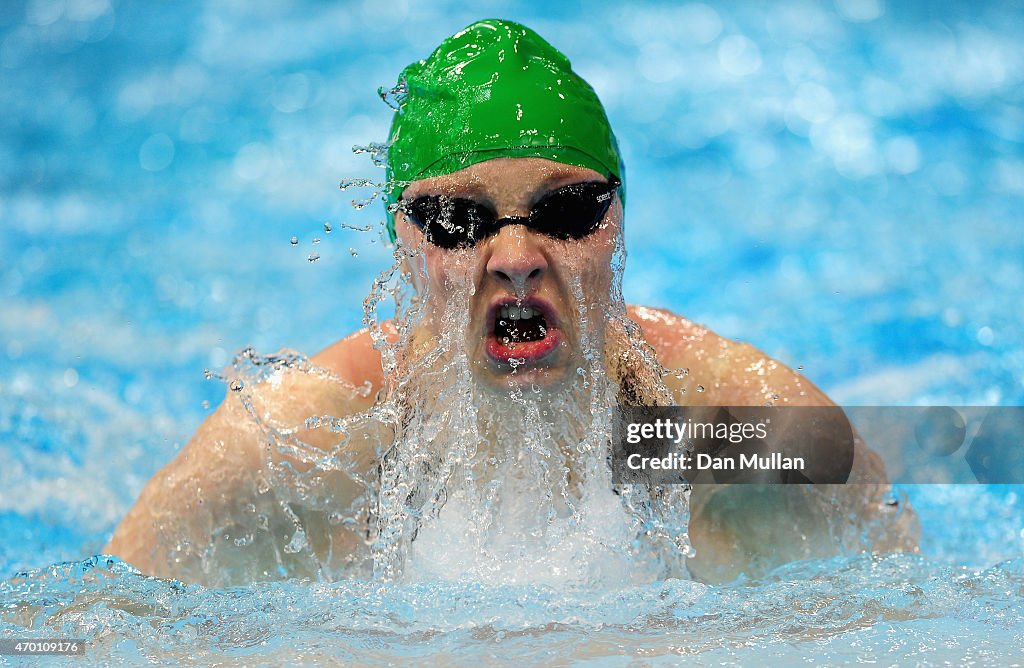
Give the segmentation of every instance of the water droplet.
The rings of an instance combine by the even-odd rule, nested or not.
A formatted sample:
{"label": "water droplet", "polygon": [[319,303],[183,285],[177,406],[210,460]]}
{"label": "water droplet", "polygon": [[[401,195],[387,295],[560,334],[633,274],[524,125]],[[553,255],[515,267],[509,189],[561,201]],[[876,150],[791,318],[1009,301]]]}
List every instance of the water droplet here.
{"label": "water droplet", "polygon": [[231,390],[237,392],[243,389],[244,385],[242,381],[237,379],[234,379],[230,382],[229,386]]}
{"label": "water droplet", "polygon": [[804,366],[803,365],[799,365],[797,368],[798,371],[802,371],[804,368]]}
{"label": "water droplet", "polygon": [[328,222],[324,222],[324,232],[329,234],[332,230],[333,229],[330,223]]}
{"label": "water droplet", "polygon": [[320,259],[320,255],[318,253],[314,252],[315,253],[311,253],[308,257],[308,261],[312,263],[313,262],[315,262]]}
{"label": "water droplet", "polygon": [[299,241],[297,236],[291,236],[290,241],[291,245],[298,245]]}
{"label": "water droplet", "polygon": [[698,393],[701,393],[705,391],[705,389],[703,385],[698,385],[696,389]]}
{"label": "water droplet", "polygon": [[289,543],[283,547],[284,552],[291,554],[295,554],[308,547],[308,544],[304,530],[301,527],[296,529]]}
{"label": "water droplet", "polygon": [[371,187],[376,185],[374,182],[368,179],[353,178],[351,179],[345,179],[340,182],[339,187],[343,191],[353,187]]}
{"label": "water droplet", "polygon": [[321,240],[318,238],[313,238],[312,240],[312,244],[319,244]]}
{"label": "water droplet", "polygon": [[210,402],[207,400],[203,400],[201,403],[202,408],[205,410],[210,408]]}
{"label": "water droplet", "polygon": [[374,191],[370,196],[361,200],[355,199],[351,200],[351,206],[356,210],[360,210],[365,208],[377,200],[380,194],[380,191]]}
{"label": "water droplet", "polygon": [[358,253],[356,249],[354,248],[349,248],[350,255],[353,257],[357,257]]}

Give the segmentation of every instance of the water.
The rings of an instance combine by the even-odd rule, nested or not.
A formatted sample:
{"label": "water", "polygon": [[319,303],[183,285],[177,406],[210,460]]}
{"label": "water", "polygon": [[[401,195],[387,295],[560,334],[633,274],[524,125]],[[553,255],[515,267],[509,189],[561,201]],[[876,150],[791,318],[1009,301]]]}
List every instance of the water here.
{"label": "water", "polygon": [[220,371],[247,344],[265,352],[287,347],[311,353],[361,325],[363,298],[390,258],[375,205],[357,214],[337,187],[343,178],[379,179],[380,171],[350,148],[383,139],[391,113],[374,92],[450,32],[486,14],[522,20],[561,47],[604,99],[630,168],[625,299],[666,307],[758,347],[803,372],[836,400],[853,404],[1020,404],[1024,396],[1024,350],[1015,305],[1022,302],[1020,214],[1024,197],[1022,8],[997,2],[950,7],[883,2],[784,3],[767,11],[745,4],[486,5],[471,14],[459,5],[295,4],[279,9],[177,3],[167,7],[72,0],[6,4],[0,13],[3,114],[0,123],[0,445],[1,631],[89,637],[94,662],[195,656],[204,663],[279,659],[435,660],[477,664],[501,657],[531,662],[576,659],[618,665],[630,659],[797,662],[827,653],[836,661],[1003,664],[1020,656],[1024,490],[1017,486],[912,486],[904,490],[922,519],[922,555],[867,556],[794,564],[761,579],[713,587],[678,579],[577,590],[489,583],[483,576],[415,582],[288,582],[211,590],[139,577],[118,563],[80,561],[98,552],[147,479],[172,456],[228,390],[202,370]]}

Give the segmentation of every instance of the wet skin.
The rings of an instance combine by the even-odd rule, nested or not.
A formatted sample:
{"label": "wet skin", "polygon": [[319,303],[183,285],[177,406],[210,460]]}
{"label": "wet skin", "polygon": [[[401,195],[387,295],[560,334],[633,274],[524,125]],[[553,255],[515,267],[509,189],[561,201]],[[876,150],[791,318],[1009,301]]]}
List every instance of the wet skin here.
{"label": "wet skin", "polygon": [[[470,300],[470,322],[466,344],[476,378],[499,391],[507,391],[508,383],[556,386],[566,380],[566,371],[583,365],[576,300],[570,282],[577,279],[584,294],[607,295],[613,277],[611,261],[622,220],[622,206],[617,197],[596,231],[581,240],[559,240],[540,234],[521,224],[508,225],[470,248],[451,250],[429,244],[423,232],[399,212],[396,217],[396,229],[405,246],[423,251],[424,272],[412,271],[432,303],[428,312],[443,312],[459,288],[471,282],[475,290]],[[500,218],[528,215],[532,206],[547,193],[567,185],[586,182],[606,182],[606,177],[592,170],[535,158],[521,159],[500,158],[475,165],[455,173],[416,181],[402,195],[407,202],[422,196],[437,195],[470,199],[487,206]],[[500,306],[518,304],[543,312],[546,336],[535,342],[504,344],[494,332]]]}
{"label": "wet skin", "polygon": [[[280,577],[275,564],[284,560],[291,575],[317,576],[315,563],[283,550],[298,517],[319,560],[337,567],[363,548],[361,534],[327,522],[328,509],[358,502],[360,492],[346,475],[323,475],[311,492],[321,501],[317,509],[303,509],[279,489],[266,491],[264,437],[230,392],[227,400],[207,419],[181,453],[149,482],[106,549],[151,574],[221,584]],[[483,385],[507,394],[510,385],[532,383],[557,393],[581,360],[579,313],[598,305],[578,303],[572,289],[576,277],[585,295],[607,295],[614,278],[611,263],[622,220],[622,206],[617,197],[596,232],[578,241],[558,241],[520,225],[509,225],[471,248],[451,251],[426,244],[421,231],[398,214],[395,227],[405,246],[422,250],[421,267],[410,268],[418,291],[429,299],[429,313],[442,313],[449,300],[472,284],[466,345],[475,378]],[[821,515],[820,504],[808,503],[804,486],[698,486],[691,499],[690,538],[698,554],[687,564],[694,577],[709,581],[729,580],[742,572],[760,572],[788,560],[831,555],[838,549],[829,532],[830,517]],[[662,310],[629,305],[627,312],[666,369],[688,368],[688,375],[665,377],[678,405],[832,405],[828,398],[805,378],[749,345],[725,339],[681,317]],[[299,439],[330,453],[340,438],[325,428],[301,428],[308,415],[351,415],[371,407],[386,378],[369,332],[364,329],[333,344],[310,360],[325,374],[286,373],[280,382],[255,388],[253,398],[257,411],[298,427]],[[424,195],[458,196],[486,203],[501,217],[527,215],[532,205],[547,192],[572,183],[606,180],[594,171],[538,159],[499,159],[483,162],[456,173],[415,182],[404,193],[408,200]],[[503,304],[524,304],[542,311],[553,341],[507,345],[495,339],[495,319]],[[837,513],[865,518],[873,514],[887,485],[852,485],[839,492]],[[899,530],[876,540],[876,550],[915,549],[913,514],[908,511]],[[347,443],[347,465],[368,473],[376,465],[375,452],[352,439]],[[268,526],[272,544],[235,550],[231,540],[257,526]],[[880,461],[864,447],[857,447],[853,479],[870,473],[878,481]],[[429,318],[415,339],[428,348],[441,326]],[[190,547],[212,542],[217,548],[200,559]],[[511,356],[526,360],[513,370]],[[186,546],[167,555],[167,546]]]}

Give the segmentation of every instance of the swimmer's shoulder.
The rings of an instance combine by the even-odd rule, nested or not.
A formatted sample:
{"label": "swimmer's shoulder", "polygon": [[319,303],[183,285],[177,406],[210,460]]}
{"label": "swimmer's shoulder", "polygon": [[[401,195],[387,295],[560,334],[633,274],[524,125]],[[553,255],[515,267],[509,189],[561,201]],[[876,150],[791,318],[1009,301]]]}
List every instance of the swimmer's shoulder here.
{"label": "swimmer's shoulder", "polygon": [[832,401],[808,379],[750,344],[726,338],[701,325],[664,309],[632,305],[627,307],[628,316],[639,325],[645,339],[653,348],[660,363],[668,369],[687,369],[686,375],[677,378],[678,389],[685,390],[687,403],[714,405],[763,405],[770,402],[779,405],[833,405]]}
{"label": "swimmer's shoulder", "polygon": [[[311,363],[330,372],[346,383],[356,387],[365,387],[369,382],[370,394],[374,395],[383,386],[384,378],[380,352],[374,347],[373,339],[369,328],[363,328],[337,341],[310,358]],[[389,321],[382,324],[382,330],[389,340],[397,335],[394,325]]]}

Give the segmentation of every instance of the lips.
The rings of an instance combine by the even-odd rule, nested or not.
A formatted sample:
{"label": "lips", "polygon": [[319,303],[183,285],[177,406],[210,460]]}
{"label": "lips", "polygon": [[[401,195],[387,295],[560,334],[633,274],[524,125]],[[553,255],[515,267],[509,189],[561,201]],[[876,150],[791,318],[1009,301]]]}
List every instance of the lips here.
{"label": "lips", "polygon": [[512,366],[539,364],[559,346],[562,336],[553,307],[545,300],[534,297],[521,302],[513,298],[501,298],[493,302],[488,312],[489,330],[486,337],[485,348],[488,355],[494,361]]}

